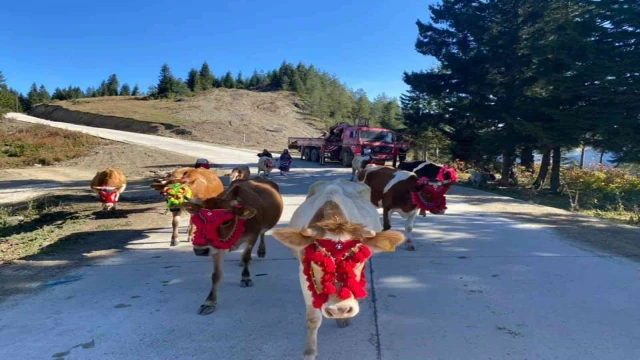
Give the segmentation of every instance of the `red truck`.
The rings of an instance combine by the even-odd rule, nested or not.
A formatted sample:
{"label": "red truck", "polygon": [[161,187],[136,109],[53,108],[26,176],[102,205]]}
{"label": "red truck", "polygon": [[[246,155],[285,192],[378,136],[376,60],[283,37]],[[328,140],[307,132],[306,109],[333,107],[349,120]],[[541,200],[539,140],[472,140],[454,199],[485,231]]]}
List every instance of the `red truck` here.
{"label": "red truck", "polygon": [[354,157],[362,154],[363,149],[368,146],[372,151],[373,163],[383,165],[388,161],[393,161],[405,154],[409,148],[410,138],[406,135],[399,137],[392,130],[361,125],[352,125],[348,123],[342,122],[331,127],[328,132],[317,138],[299,137],[288,137],[288,148],[299,152],[302,159],[314,162],[338,161],[349,168]]}

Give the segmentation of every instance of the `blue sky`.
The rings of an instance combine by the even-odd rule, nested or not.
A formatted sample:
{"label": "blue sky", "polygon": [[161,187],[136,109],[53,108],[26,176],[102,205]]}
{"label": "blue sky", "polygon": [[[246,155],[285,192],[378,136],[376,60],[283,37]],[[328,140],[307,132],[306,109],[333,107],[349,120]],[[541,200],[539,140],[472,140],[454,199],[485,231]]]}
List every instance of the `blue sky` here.
{"label": "blue sky", "polygon": [[428,6],[436,0],[366,0],[312,2],[304,1],[211,0],[207,1],[136,1],[21,0],[4,2],[0,33],[0,68],[11,86],[25,93],[33,81],[45,85],[51,92],[55,86],[77,85],[83,88],[97,85],[110,74],[116,73],[121,83],[138,84],[144,90],[156,83],[160,67],[166,61],[176,75],[184,78],[191,67],[199,68],[206,59],[216,75],[241,71],[246,75],[257,69],[271,70],[278,67],[283,60],[295,63],[302,61],[334,74],[353,89],[363,88],[371,98],[383,92],[396,97],[407,89],[402,80],[402,72],[430,68],[435,60],[419,55],[414,49],[417,32],[415,22],[418,18],[426,22],[429,16]]}

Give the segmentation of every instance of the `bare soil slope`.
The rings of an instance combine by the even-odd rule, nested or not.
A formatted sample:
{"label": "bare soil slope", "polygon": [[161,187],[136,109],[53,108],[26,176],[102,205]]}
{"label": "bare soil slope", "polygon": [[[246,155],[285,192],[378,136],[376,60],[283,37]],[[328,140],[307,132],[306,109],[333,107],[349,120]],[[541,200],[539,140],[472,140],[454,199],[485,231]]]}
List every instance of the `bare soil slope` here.
{"label": "bare soil slope", "polygon": [[93,98],[59,102],[55,102],[51,105],[38,106],[30,115],[50,120],[85,125],[161,135],[230,146],[260,150],[264,148],[276,151],[286,148],[288,136],[319,136],[319,130],[313,126],[319,123],[300,110],[301,102],[295,94],[284,92],[257,92],[233,89],[214,89],[191,97],[186,97],[173,100],[145,100],[134,97],[115,97]]}

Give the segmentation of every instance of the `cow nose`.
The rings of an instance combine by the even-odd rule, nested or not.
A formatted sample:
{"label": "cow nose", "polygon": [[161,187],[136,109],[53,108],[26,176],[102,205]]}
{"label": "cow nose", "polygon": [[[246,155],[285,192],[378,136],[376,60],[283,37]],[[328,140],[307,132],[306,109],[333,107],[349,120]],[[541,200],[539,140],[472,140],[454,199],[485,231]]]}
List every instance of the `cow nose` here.
{"label": "cow nose", "polygon": [[196,256],[208,256],[210,251],[211,250],[207,247],[194,247],[193,249]]}
{"label": "cow nose", "polygon": [[353,306],[336,306],[334,307],[327,307],[325,310],[326,312],[329,317],[334,318],[339,318],[347,316],[353,314],[354,310]]}

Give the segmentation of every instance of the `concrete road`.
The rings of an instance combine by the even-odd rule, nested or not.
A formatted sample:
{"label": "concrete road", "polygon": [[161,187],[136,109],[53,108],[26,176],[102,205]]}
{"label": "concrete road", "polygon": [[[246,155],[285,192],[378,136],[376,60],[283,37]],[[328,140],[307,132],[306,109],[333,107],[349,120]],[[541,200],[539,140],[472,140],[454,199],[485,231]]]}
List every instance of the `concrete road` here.
{"label": "concrete road", "polygon": [[[417,359],[640,359],[639,263],[572,247],[553,231],[533,224],[508,220],[491,213],[481,213],[452,194],[449,198],[449,210],[445,216],[429,216],[416,220],[417,252],[398,251],[374,257],[369,266],[370,296],[363,302],[362,310],[349,328],[339,329],[333,321],[325,321],[319,332],[319,360]],[[132,234],[132,241],[123,252],[69,275],[72,282],[46,287],[36,295],[13,297],[0,305],[0,358],[41,359],[300,359],[305,340],[304,307],[297,277],[297,264],[289,251],[270,237],[267,241],[267,257],[253,262],[254,288],[240,288],[239,253],[228,254],[217,312],[208,316],[197,315],[197,309],[209,291],[212,261],[194,256],[188,243],[169,249],[169,227]],[[301,169],[305,162],[296,162],[291,178],[276,177],[285,198],[285,211],[279,226],[285,226],[296,207],[303,201],[309,185],[315,181],[348,176],[343,169]],[[254,162],[255,154],[227,149],[216,157],[221,148],[171,139],[155,139],[148,146],[167,146],[170,151],[208,151],[216,162]],[[121,136],[111,130],[90,129],[105,136]],[[152,136],[134,134],[127,140],[144,141]],[[401,230],[403,220],[394,217],[392,225]]]}

